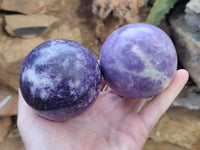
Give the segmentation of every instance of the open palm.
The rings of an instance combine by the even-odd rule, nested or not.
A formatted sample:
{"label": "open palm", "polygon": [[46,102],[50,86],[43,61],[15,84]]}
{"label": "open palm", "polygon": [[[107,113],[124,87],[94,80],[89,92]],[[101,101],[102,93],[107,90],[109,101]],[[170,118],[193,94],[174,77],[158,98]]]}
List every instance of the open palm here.
{"label": "open palm", "polygon": [[19,96],[18,127],[25,146],[27,150],[141,150],[150,132],[161,116],[168,108],[185,84],[188,78],[188,73],[184,70],[178,70],[172,82],[168,88],[160,94],[155,97],[147,104],[142,109],[145,100],[137,100],[125,99],[117,95],[109,88],[105,91],[101,92],[95,104],[86,112],[80,116],[64,122],[56,122],[47,120],[40,117],[24,102],[23,98],[20,93]]}

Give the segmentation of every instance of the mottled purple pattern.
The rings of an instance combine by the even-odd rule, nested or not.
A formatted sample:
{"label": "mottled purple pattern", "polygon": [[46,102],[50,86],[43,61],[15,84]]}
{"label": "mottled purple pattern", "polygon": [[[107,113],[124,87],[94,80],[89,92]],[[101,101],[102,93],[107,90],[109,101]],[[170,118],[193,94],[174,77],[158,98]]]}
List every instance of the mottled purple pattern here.
{"label": "mottled purple pattern", "polygon": [[97,97],[100,91],[101,87],[101,74],[99,66],[97,61],[95,57],[86,48],[79,44],[75,42],[67,40],[58,39],[45,42],[34,49],[30,53],[25,60],[21,68],[20,77],[20,87],[24,98],[28,104],[36,110],[42,116],[51,120],[61,121],[72,118],[82,113],[86,110],[93,104]]}
{"label": "mottled purple pattern", "polygon": [[100,62],[101,69],[106,81],[107,81],[108,85],[120,95],[124,97],[137,99],[151,97],[156,95],[159,93],[169,85],[172,79],[177,68],[177,56],[175,48],[171,40],[165,32],[155,26],[144,23],[136,23],[134,24],[130,24],[122,27],[113,32],[107,39],[104,44],[101,51]]}

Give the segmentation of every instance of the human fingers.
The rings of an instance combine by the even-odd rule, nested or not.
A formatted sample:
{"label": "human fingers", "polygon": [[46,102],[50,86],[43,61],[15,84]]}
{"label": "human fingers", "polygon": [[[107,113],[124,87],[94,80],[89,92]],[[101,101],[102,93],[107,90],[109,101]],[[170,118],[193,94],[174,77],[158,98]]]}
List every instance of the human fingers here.
{"label": "human fingers", "polygon": [[177,71],[170,85],[162,92],[150,101],[139,113],[139,114],[145,125],[148,131],[150,132],[153,127],[159,119],[165,112],[169,107],[176,97],[179,94],[186,83],[188,79],[189,76],[187,71],[182,69],[181,69]]}
{"label": "human fingers", "polygon": [[36,116],[36,115],[32,109],[32,108],[29,107],[28,104],[27,105],[24,99],[20,90],[19,88],[18,97],[18,115],[17,122],[19,127],[22,123],[23,125],[23,121],[29,119],[26,117],[29,117]]}
{"label": "human fingers", "polygon": [[102,78],[102,80],[101,91],[106,91],[108,86],[107,86],[106,82],[104,78]]}

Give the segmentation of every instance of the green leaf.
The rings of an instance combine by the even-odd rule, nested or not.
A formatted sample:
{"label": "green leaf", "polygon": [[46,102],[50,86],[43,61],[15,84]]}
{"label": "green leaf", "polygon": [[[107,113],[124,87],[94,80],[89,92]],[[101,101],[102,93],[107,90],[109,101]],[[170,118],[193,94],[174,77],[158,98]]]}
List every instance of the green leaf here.
{"label": "green leaf", "polygon": [[160,24],[161,21],[170,10],[175,4],[178,0],[156,0],[146,21],[146,23],[152,24],[156,26]]}

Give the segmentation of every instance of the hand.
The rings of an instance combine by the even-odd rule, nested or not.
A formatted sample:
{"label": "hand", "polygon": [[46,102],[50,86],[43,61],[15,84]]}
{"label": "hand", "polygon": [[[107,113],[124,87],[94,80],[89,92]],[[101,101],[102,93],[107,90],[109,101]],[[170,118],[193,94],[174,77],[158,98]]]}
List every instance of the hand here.
{"label": "hand", "polygon": [[63,122],[56,122],[41,118],[25,103],[21,93],[19,93],[18,127],[26,149],[29,150],[141,150],[150,132],[161,116],[163,115],[175,98],[180,92],[188,79],[188,73],[184,70],[178,70],[172,82],[168,88],[154,98],[142,108],[145,100],[134,100],[121,98],[109,88],[105,91],[101,92],[95,104],[85,113],[73,119]]}

